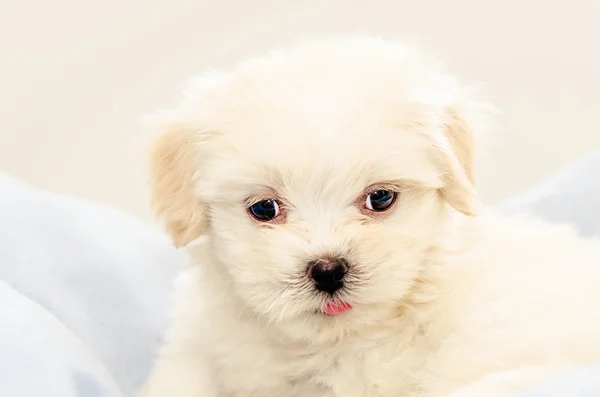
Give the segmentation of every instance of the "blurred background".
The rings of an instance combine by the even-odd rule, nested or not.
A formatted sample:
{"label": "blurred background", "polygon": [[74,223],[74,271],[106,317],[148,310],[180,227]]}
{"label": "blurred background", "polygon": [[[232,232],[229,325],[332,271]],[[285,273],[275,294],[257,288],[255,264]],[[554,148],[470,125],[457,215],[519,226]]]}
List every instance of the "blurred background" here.
{"label": "blurred background", "polygon": [[600,0],[511,0],[493,1],[471,0],[369,0],[250,0],[108,0],[91,2],[76,0],[0,0],[0,170],[52,191],[104,202],[121,208],[149,220],[147,200],[146,146],[140,118],[173,103],[184,82],[197,73],[211,68],[227,68],[246,57],[307,37],[358,32],[393,38],[410,38],[445,59],[454,74],[468,82],[485,84],[485,97],[502,110],[494,134],[487,137],[479,161],[479,191],[486,202],[492,204],[533,184],[570,161],[600,146]]}

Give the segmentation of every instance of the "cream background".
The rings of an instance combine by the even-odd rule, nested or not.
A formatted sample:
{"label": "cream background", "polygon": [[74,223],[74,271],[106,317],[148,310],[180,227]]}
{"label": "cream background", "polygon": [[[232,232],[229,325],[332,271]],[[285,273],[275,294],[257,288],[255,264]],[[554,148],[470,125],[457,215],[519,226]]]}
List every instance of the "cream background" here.
{"label": "cream background", "polygon": [[395,37],[412,37],[447,60],[453,72],[470,82],[486,82],[486,97],[503,111],[497,133],[488,139],[480,167],[480,192],[486,201],[493,202],[514,193],[556,170],[561,165],[600,145],[600,1],[486,0],[362,0],[222,0],[108,0],[92,2],[77,0],[0,0],[0,170],[28,180],[43,188],[113,204],[147,219],[144,137],[140,134],[139,117],[171,104],[183,82],[200,70],[230,66],[239,59],[307,35],[359,32]]}

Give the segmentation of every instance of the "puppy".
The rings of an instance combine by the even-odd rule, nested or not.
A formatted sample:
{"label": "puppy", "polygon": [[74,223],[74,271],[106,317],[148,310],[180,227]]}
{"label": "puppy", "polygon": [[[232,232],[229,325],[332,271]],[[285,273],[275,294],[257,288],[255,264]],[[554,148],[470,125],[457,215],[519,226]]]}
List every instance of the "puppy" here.
{"label": "puppy", "polygon": [[370,38],[342,38],[306,43],[288,52],[279,52],[243,63],[232,73],[212,74],[199,79],[180,107],[166,115],[152,157],[154,207],[177,246],[187,246],[192,264],[178,280],[173,323],[159,360],[141,395],[155,397],[508,397],[563,370],[600,360],[600,242],[578,238],[570,229],[523,218],[502,219],[479,211],[474,181],[473,150],[479,116],[483,108],[435,62],[411,47]]}

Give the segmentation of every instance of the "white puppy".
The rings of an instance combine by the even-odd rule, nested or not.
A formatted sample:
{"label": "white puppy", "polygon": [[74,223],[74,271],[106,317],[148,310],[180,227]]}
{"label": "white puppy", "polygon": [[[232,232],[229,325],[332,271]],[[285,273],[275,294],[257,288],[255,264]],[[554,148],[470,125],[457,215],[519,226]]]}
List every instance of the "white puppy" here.
{"label": "white puppy", "polygon": [[243,63],[236,71],[202,78],[180,108],[169,114],[153,154],[153,201],[176,245],[187,246],[193,263],[178,282],[174,321],[162,354],[142,394],[147,397],[505,397],[566,369],[600,360],[600,243],[579,238],[568,229],[525,219],[499,219],[478,212],[473,173],[473,135],[480,106],[469,100],[469,94],[435,64],[409,47],[368,38],[346,38],[319,41]]}

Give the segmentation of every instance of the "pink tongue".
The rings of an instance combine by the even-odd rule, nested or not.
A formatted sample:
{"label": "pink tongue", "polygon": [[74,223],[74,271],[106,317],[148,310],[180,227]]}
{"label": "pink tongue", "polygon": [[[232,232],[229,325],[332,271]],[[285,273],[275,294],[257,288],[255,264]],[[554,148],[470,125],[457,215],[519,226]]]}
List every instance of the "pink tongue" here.
{"label": "pink tongue", "polygon": [[334,315],[343,313],[352,309],[352,307],[349,303],[345,302],[328,302],[324,309],[325,314]]}

